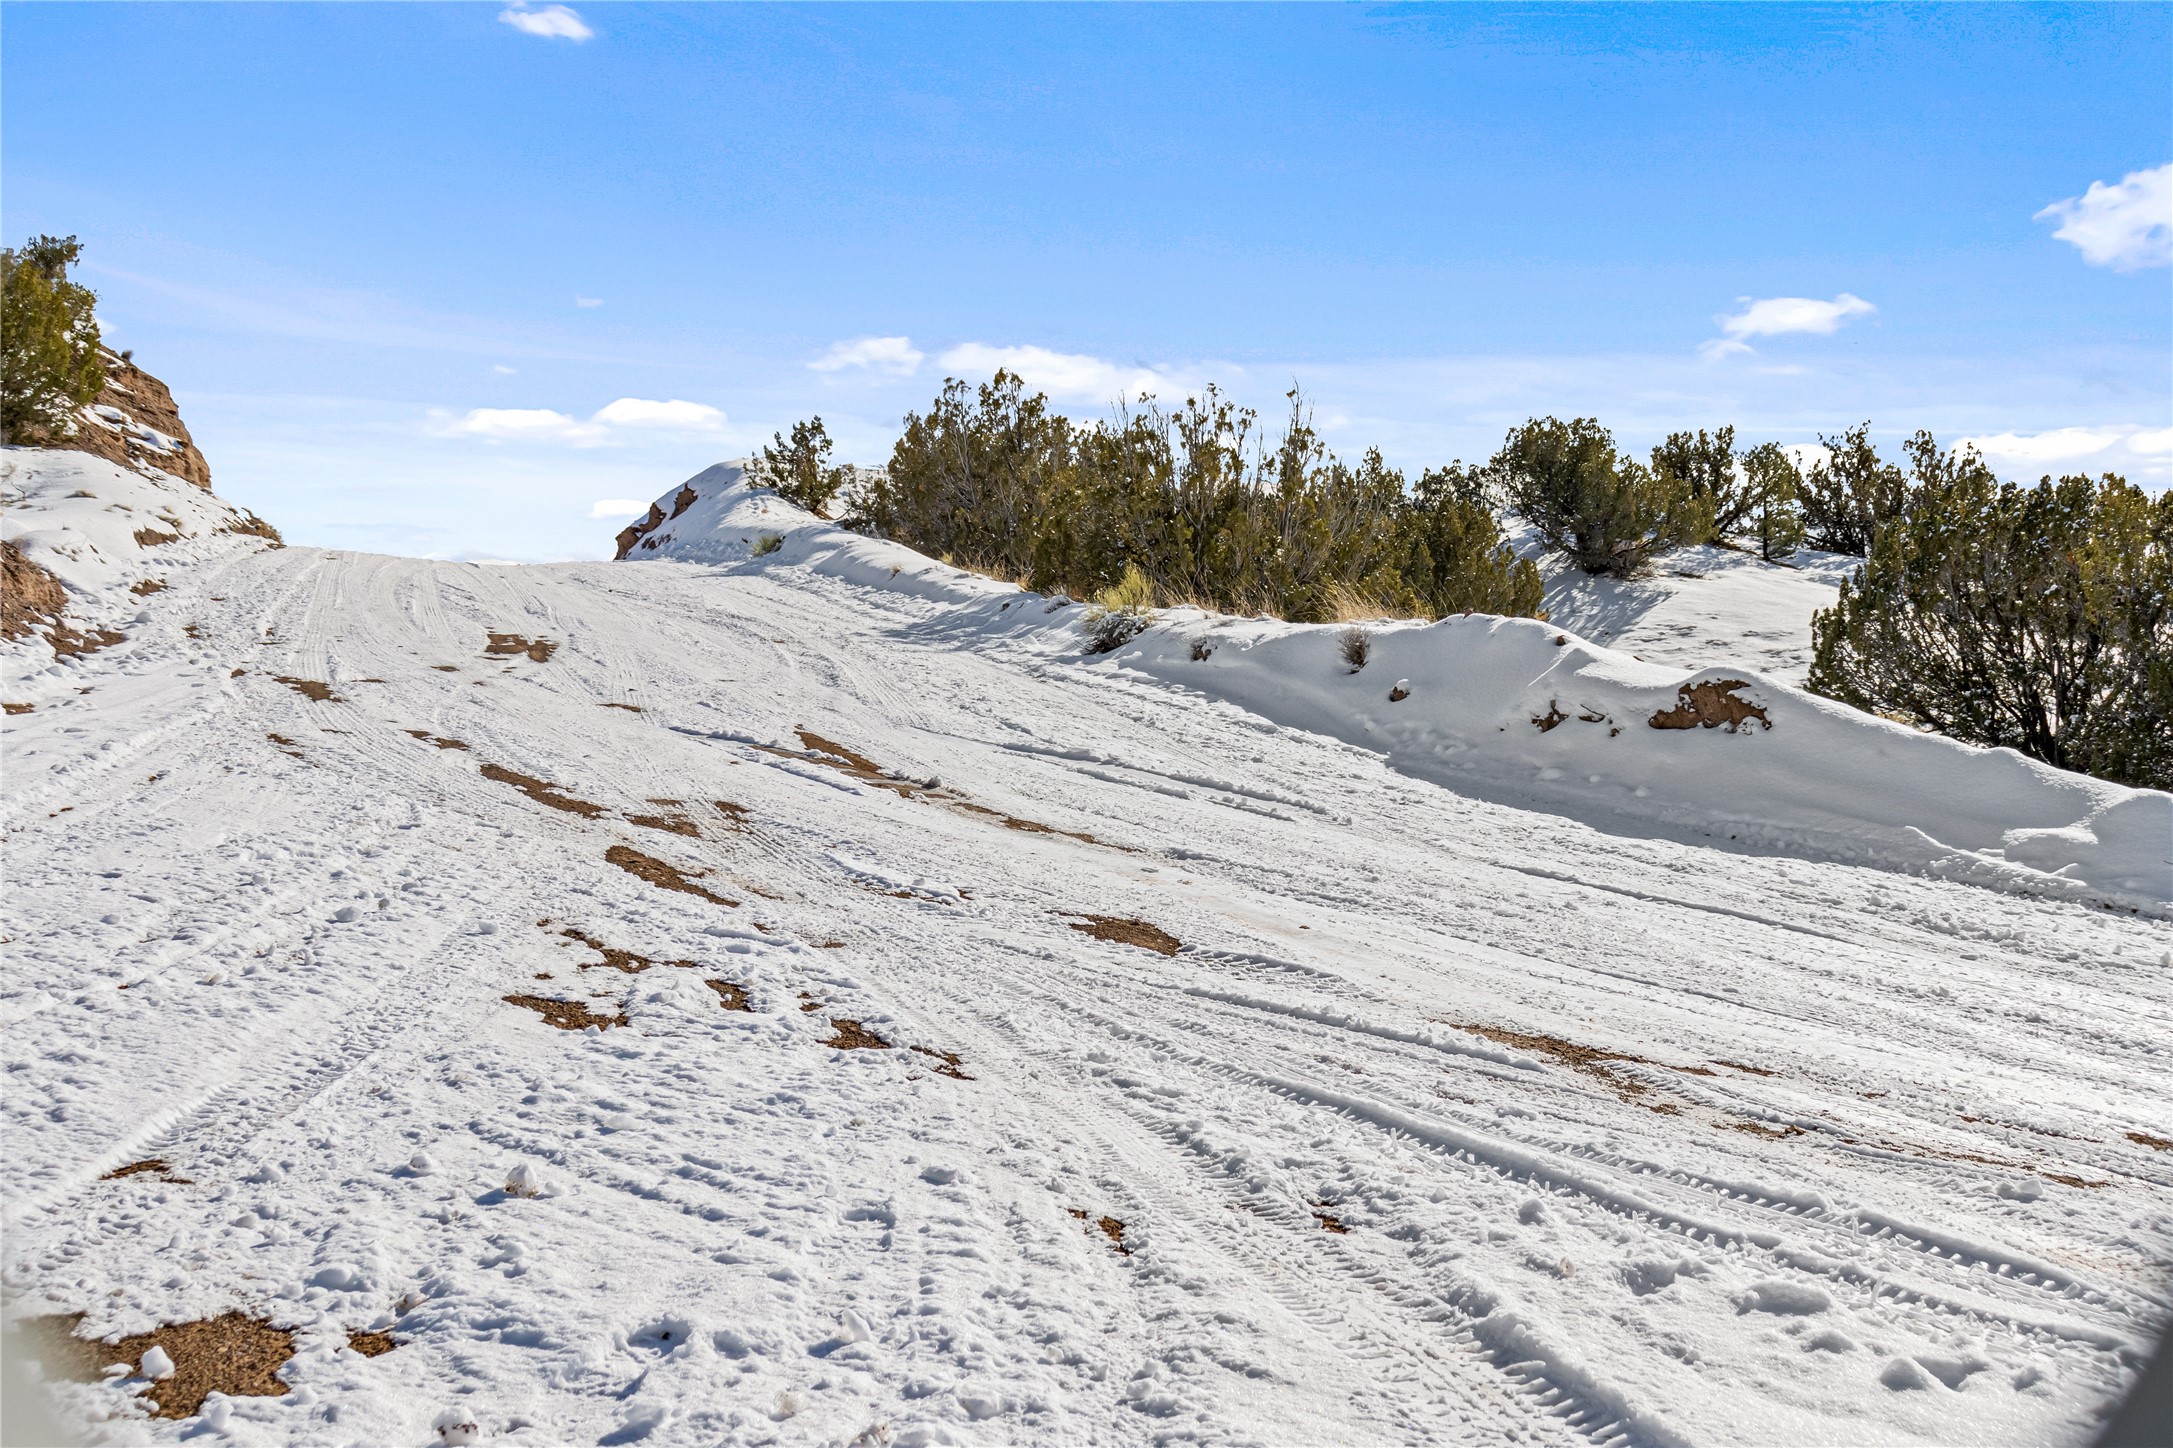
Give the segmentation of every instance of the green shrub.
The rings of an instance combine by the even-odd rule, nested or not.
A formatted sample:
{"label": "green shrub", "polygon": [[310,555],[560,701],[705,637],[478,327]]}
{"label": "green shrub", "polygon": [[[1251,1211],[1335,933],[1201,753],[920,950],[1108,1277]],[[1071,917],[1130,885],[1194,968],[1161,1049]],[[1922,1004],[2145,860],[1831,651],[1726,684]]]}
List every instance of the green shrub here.
{"label": "green shrub", "polygon": [[1413,491],[1403,529],[1406,552],[1403,577],[1423,612],[1435,617],[1474,612],[1512,616],[1539,616],[1544,584],[1534,563],[1518,557],[1503,540],[1495,514],[1487,502],[1488,484],[1483,473],[1457,466],[1423,472]]}
{"label": "green shrub", "polygon": [[1136,565],[1128,567],[1119,582],[1100,592],[1084,616],[1083,624],[1090,641],[1089,653],[1112,652],[1152,625],[1156,618],[1151,608],[1155,594],[1151,582]]}
{"label": "green shrub", "polygon": [[2115,476],[2046,478],[2030,489],[1998,482],[1973,452],[1941,454],[1927,434],[1911,440],[1919,483],[1904,509],[1877,526],[1865,565],[1814,622],[1815,650],[1809,685],[1815,692],[1974,743],[2011,747],[2050,764],[2136,785],[2173,789],[2173,492],[2151,497]]}
{"label": "green shrub", "polygon": [[1909,483],[1900,468],[1883,461],[1868,441],[1868,421],[1833,438],[1820,436],[1830,456],[1814,465],[1801,481],[1800,495],[1806,538],[1812,548],[1861,556],[1868,553],[1879,524],[1902,513],[1908,499]]}
{"label": "green shrub", "polygon": [[1783,446],[1769,441],[1742,453],[1743,488],[1749,499],[1749,513],[1743,530],[1756,539],[1761,560],[1773,563],[1785,558],[1804,543],[1804,530],[1801,501],[1802,475]]}
{"label": "green shrub", "polygon": [[68,279],[68,269],[77,262],[82,248],[75,237],[59,238],[40,235],[20,250],[0,249],[0,440],[12,444],[58,442],[74,435],[73,412],[97,397],[105,385],[94,293]]}
{"label": "green shrub", "polygon": [[763,557],[780,550],[785,540],[783,535],[775,532],[763,532],[758,535],[751,546],[750,552],[752,557]]}
{"label": "green shrub", "polygon": [[829,506],[846,480],[846,469],[829,465],[833,445],[819,416],[793,425],[789,441],[783,434],[773,434],[773,443],[763,448],[756,463],[762,482],[774,489],[780,497],[820,517],[829,518]]}
{"label": "green shrub", "polygon": [[1566,424],[1551,417],[1532,421],[1510,433],[1488,469],[1503,480],[1510,503],[1531,523],[1546,546],[1561,552],[1588,573],[1628,577],[1642,571],[1655,556],[1711,535],[1712,501],[1696,497],[1689,481],[1671,474],[1655,474],[1633,460],[1618,456],[1612,436],[1593,419],[1578,419]]}

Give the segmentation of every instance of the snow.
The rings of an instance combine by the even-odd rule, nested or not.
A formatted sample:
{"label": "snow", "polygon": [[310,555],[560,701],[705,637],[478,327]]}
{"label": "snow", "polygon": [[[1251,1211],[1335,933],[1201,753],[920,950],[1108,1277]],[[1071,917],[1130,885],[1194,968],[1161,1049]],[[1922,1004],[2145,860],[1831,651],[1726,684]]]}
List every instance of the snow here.
{"label": "snow", "polygon": [[[1380,624],[1364,671],[1340,663],[1335,630],[1176,612],[1112,656],[1084,655],[1079,610],[830,527],[714,468],[644,563],[482,568],[199,537],[155,554],[169,587],[136,600],[137,559],[47,521],[37,545],[128,632],[51,689],[33,652],[8,653],[0,691],[38,707],[6,719],[4,1268],[11,1316],[80,1311],[107,1338],[240,1308],[297,1331],[286,1396],[216,1398],[194,1423],[150,1420],[126,1383],[58,1389],[98,1442],[375,1443],[2083,1443],[2167,1319],[2173,1160],[2135,1137],[2169,1138],[2164,795],[2120,789],[1854,716],[1741,659],[1636,660],[1553,623]],[[1739,679],[1772,728],[1655,730],[1645,721],[1702,679]],[[1173,957],[1085,933],[1089,916],[1148,921],[1184,943]],[[569,1001],[625,1023],[561,1031],[509,995]],[[57,504],[46,458],[10,453],[10,486]],[[636,878],[621,850],[668,865],[728,905]],[[597,813],[552,808],[480,769],[532,775]],[[557,642],[549,660],[484,654],[491,631]],[[365,1359],[346,1341],[388,1330],[399,1346]],[[181,1180],[108,1171],[156,1156]],[[847,1021],[890,1045],[841,1050]]]}

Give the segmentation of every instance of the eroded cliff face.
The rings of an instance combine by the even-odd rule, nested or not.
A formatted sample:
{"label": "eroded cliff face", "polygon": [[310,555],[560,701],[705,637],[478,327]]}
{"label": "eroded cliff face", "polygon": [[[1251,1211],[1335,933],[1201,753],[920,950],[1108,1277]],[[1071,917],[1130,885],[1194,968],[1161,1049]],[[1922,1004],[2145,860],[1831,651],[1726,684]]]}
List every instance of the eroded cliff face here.
{"label": "eroded cliff face", "polygon": [[153,469],[179,477],[209,492],[212,481],[207,461],[195,445],[167,385],[125,357],[109,351],[103,355],[108,379],[98,398],[78,414],[76,435],[63,446],[91,453],[136,471]]}

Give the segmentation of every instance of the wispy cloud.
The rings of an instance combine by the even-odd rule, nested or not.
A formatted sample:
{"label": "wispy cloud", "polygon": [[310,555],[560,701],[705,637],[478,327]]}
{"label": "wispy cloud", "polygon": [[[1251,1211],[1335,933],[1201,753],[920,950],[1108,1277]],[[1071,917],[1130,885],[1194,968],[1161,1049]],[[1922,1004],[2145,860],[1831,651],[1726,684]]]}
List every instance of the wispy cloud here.
{"label": "wispy cloud", "polygon": [[588,515],[590,519],[607,519],[639,516],[646,513],[649,505],[638,500],[624,499],[601,499],[592,503]]}
{"label": "wispy cloud", "polygon": [[895,376],[909,376],[916,372],[925,354],[912,346],[909,337],[869,337],[835,343],[823,356],[808,364],[810,369],[820,372],[836,372],[849,368],[878,371]]}
{"label": "wispy cloud", "polygon": [[603,299],[583,296],[575,296],[574,303],[577,308],[590,309],[600,307],[605,304]]}
{"label": "wispy cloud", "polygon": [[2095,180],[2082,196],[2058,201],[2038,212],[2033,219],[2060,221],[2053,235],[2076,246],[2086,263],[2125,272],[2173,263],[2173,162],[2153,169],[2128,173],[2116,186]]}
{"label": "wispy cloud", "polygon": [[1000,368],[1017,374],[1030,387],[1055,397],[1106,403],[1145,392],[1158,394],[1182,391],[1182,385],[1166,373],[1139,367],[1126,367],[1091,355],[1062,353],[1038,346],[992,346],[980,343],[966,343],[943,352],[939,360],[948,371],[972,375],[991,374]]}
{"label": "wispy cloud", "polygon": [[1993,463],[2004,461],[2025,468],[2053,468],[2078,465],[2109,470],[2130,469],[2152,477],[2163,470],[2159,460],[2173,451],[2173,428],[2147,429],[2130,423],[2090,427],[2071,426],[2029,434],[2009,432],[1958,439],[1960,445],[1973,447]]}
{"label": "wispy cloud", "polygon": [[715,407],[683,400],[653,400],[628,397],[615,400],[584,421],[554,409],[477,408],[443,425],[445,434],[486,440],[597,446],[620,440],[627,431],[706,433],[722,431],[726,415]]}
{"label": "wispy cloud", "polygon": [[1753,351],[1746,338],[1792,334],[1831,335],[1849,318],[1876,312],[1874,305],[1843,291],[1830,301],[1802,297],[1740,298],[1741,311],[1715,317],[1724,335],[1701,344],[1699,351],[1709,361]]}
{"label": "wispy cloud", "polygon": [[498,19],[529,35],[545,38],[570,40],[579,43],[593,37],[594,32],[575,11],[562,4],[551,4],[539,9],[530,9],[520,0],[499,13]]}

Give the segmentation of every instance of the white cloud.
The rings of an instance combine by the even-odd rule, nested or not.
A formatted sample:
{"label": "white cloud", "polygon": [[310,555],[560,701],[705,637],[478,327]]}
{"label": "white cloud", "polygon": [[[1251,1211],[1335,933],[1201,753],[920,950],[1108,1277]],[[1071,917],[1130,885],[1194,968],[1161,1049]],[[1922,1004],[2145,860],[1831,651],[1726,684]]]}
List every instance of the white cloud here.
{"label": "white cloud", "polygon": [[2127,438],[2127,447],[2136,453],[2151,456],[2173,454],[2173,428],[2162,428],[2151,430],[2138,431]]}
{"label": "white cloud", "polygon": [[587,441],[601,436],[601,429],[580,422],[569,415],[551,409],[518,409],[483,408],[470,410],[450,427],[451,433],[494,440],[567,441]]}
{"label": "white cloud", "polygon": [[649,505],[638,500],[622,499],[604,499],[593,502],[587,516],[592,519],[604,519],[641,516],[647,512]]}
{"label": "white cloud", "polygon": [[2086,457],[2102,451],[2121,440],[2122,431],[2082,427],[2067,427],[2034,434],[2005,433],[1961,439],[1959,444],[1972,447],[1989,458],[2002,458],[2030,464],[2051,464]]}
{"label": "white cloud", "polygon": [[562,4],[550,4],[539,10],[530,10],[519,0],[498,15],[499,20],[529,35],[545,38],[563,38],[579,43],[591,38],[595,32],[573,10]]}
{"label": "white cloud", "polygon": [[2086,263],[2124,271],[2173,264],[2173,162],[2148,170],[2129,173],[2117,186],[2094,181],[2083,196],[2053,203],[2034,215],[2035,220],[2057,219],[2060,223],[2052,235],[2077,247]]}
{"label": "white cloud", "polygon": [[1958,439],[1958,445],[1974,447],[1996,466],[2003,462],[2013,465],[2012,470],[2030,473],[2060,469],[2124,471],[2133,476],[2157,477],[2164,473],[2163,457],[2173,453],[2173,428],[2146,429],[2132,424],[2072,426],[2031,434],[2011,432]]}
{"label": "white cloud", "polygon": [[599,307],[604,304],[603,299],[580,296],[576,296],[573,303],[579,308],[587,309]]}
{"label": "white cloud", "polygon": [[1755,352],[1744,338],[1802,333],[1831,335],[1849,318],[1876,312],[1874,305],[1845,291],[1830,301],[1799,297],[1739,298],[1743,310],[1714,318],[1725,335],[1707,340],[1697,348],[1700,357],[1711,364],[1732,355],[1749,355]]}
{"label": "white cloud", "polygon": [[483,408],[470,410],[442,428],[447,435],[479,438],[491,442],[507,441],[600,446],[620,440],[627,431],[710,433],[722,430],[727,420],[723,412],[707,405],[681,400],[660,401],[628,397],[615,400],[584,421],[552,409]]}
{"label": "white cloud", "polygon": [[944,352],[939,360],[947,370],[970,374],[991,374],[999,368],[1016,373],[1031,388],[1049,393],[1053,397],[1105,402],[1134,397],[1141,392],[1158,393],[1183,390],[1173,379],[1153,370],[1121,366],[1089,355],[1061,353],[1037,346],[998,347],[969,342]]}
{"label": "white cloud", "polygon": [[897,376],[911,376],[916,370],[926,354],[912,347],[909,337],[870,337],[833,344],[825,355],[808,364],[811,369],[822,372],[835,372],[847,368],[871,369]]}
{"label": "white cloud", "polygon": [[715,431],[723,426],[726,417],[720,410],[706,405],[682,400],[656,401],[628,397],[616,400],[597,412],[591,421],[604,426],[650,428],[686,431]]}
{"label": "white cloud", "polygon": [[500,364],[493,364],[492,371],[500,375],[517,375],[517,369],[508,365]]}

